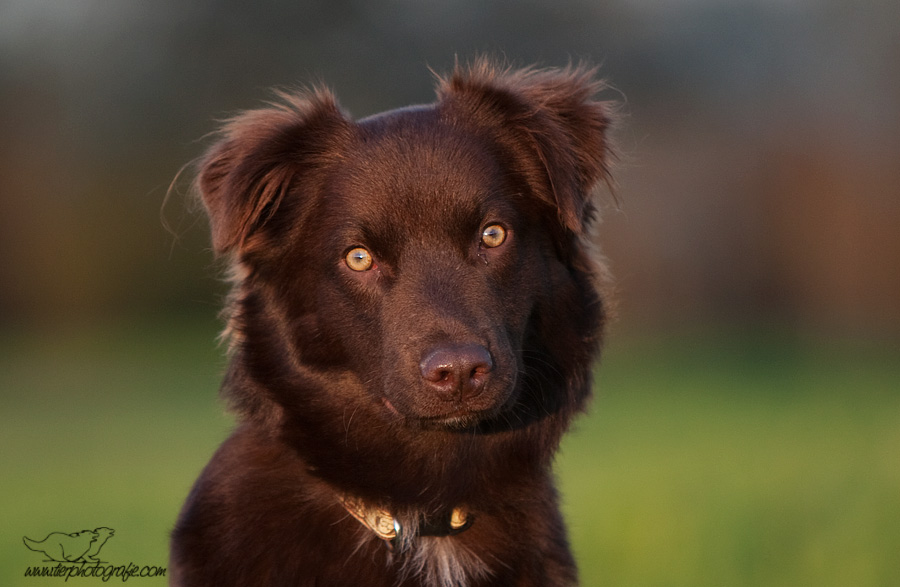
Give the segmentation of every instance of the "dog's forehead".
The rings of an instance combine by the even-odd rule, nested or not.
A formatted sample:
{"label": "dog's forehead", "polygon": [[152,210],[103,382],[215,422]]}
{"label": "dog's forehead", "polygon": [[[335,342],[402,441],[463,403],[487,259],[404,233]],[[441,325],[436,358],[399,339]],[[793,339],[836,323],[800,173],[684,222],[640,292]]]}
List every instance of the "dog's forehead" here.
{"label": "dog's forehead", "polygon": [[345,195],[363,199],[372,205],[387,208],[399,207],[407,212],[411,210],[446,212],[448,207],[455,209],[479,205],[501,186],[502,177],[490,144],[484,139],[443,119],[433,107],[414,107],[389,112],[358,122],[357,144],[346,155],[346,164],[342,172]]}

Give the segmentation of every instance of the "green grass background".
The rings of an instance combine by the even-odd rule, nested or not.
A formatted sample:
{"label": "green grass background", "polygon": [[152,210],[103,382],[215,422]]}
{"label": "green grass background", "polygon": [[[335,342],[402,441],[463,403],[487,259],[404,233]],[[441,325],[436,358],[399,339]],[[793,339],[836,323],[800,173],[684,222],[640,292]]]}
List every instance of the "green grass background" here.
{"label": "green grass background", "polygon": [[[900,350],[875,343],[820,343],[787,339],[777,333],[715,332],[663,337],[611,336],[598,374],[596,396],[589,415],[578,420],[556,461],[562,499],[584,586],[776,586],[855,587],[900,585]],[[101,552],[111,562],[167,566],[167,537],[191,483],[232,424],[215,398],[223,363],[220,349],[215,347],[216,323],[180,322],[3,334],[0,344],[0,586],[60,585],[64,580],[24,578],[26,567],[41,564],[41,556],[23,547],[22,536],[40,540],[50,532],[109,526],[117,531]],[[134,579],[129,585],[165,585],[165,579]],[[67,584],[100,585],[100,579],[72,579]]]}

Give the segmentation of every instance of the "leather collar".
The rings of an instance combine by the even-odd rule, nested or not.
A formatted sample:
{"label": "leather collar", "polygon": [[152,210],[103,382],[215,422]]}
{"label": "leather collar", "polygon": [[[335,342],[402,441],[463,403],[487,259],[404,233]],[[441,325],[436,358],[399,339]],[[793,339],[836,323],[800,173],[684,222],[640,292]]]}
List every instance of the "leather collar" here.
{"label": "leather collar", "polygon": [[367,505],[362,500],[347,496],[343,496],[340,500],[345,509],[356,519],[386,543],[391,550],[400,545],[402,541],[421,536],[435,536],[439,537],[456,535],[468,529],[474,521],[474,517],[461,507],[454,508],[443,516],[428,517],[422,516],[414,529],[414,534],[410,535],[398,519],[389,512],[381,508]]}

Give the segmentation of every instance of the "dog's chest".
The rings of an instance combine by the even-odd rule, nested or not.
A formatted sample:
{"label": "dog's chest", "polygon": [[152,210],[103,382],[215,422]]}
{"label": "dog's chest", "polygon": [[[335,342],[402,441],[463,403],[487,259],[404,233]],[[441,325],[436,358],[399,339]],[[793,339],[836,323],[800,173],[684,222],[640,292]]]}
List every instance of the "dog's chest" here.
{"label": "dog's chest", "polygon": [[490,569],[478,554],[469,549],[459,540],[452,537],[420,537],[408,551],[401,554],[401,577],[420,577],[423,585],[430,587],[469,587],[490,575]]}

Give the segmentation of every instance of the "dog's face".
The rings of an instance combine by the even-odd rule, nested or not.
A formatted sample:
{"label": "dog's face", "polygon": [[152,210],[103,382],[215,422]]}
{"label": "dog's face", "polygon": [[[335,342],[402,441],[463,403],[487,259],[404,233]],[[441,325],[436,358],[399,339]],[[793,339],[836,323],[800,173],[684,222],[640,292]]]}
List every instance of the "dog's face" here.
{"label": "dog's face", "polygon": [[315,282],[320,304],[338,315],[319,322],[321,335],[337,341],[358,378],[373,383],[366,388],[388,410],[422,423],[461,426],[492,415],[515,400],[517,375],[521,370],[521,346],[536,297],[545,293],[532,285],[544,282],[552,260],[540,251],[553,248],[538,220],[527,212],[525,187],[506,170],[490,140],[444,123],[433,109],[392,113],[359,123],[357,144],[348,150],[345,163],[328,176],[319,208],[310,218],[319,251]]}
{"label": "dog's face", "polygon": [[[591,214],[588,191],[605,173],[605,109],[589,97],[596,88],[587,82],[587,72],[575,70],[567,77],[528,73],[503,79],[501,72],[471,72],[444,82],[436,105],[398,110],[356,122],[346,119],[326,93],[294,98],[290,106],[246,114],[232,122],[205,161],[198,183],[212,221],[216,250],[232,253],[241,270],[234,321],[239,340],[275,341],[284,363],[295,365],[306,377],[331,377],[365,394],[352,400],[388,418],[427,428],[462,428],[481,424],[515,411],[525,393],[546,404],[533,373],[571,385],[571,365],[588,363],[596,347],[595,332],[603,316],[580,241]],[[265,327],[244,319],[254,311],[270,317]],[[290,409],[306,409],[283,394],[275,399]],[[549,410],[548,405],[529,405],[528,410]],[[273,369],[257,366],[258,377]],[[254,365],[272,363],[263,356]]]}

